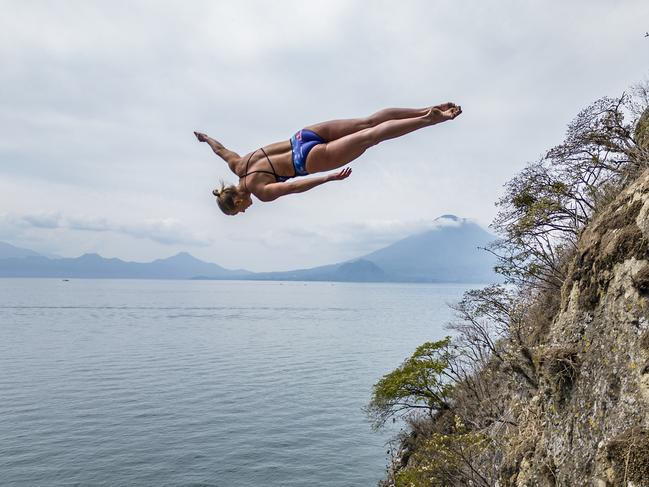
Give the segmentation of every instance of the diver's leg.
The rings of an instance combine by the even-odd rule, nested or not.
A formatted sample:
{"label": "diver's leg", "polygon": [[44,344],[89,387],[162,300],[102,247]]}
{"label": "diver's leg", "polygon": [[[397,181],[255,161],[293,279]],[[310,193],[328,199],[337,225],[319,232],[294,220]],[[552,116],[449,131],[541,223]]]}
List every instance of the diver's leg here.
{"label": "diver's leg", "polygon": [[375,126],[358,131],[324,144],[316,145],[309,153],[306,163],[306,168],[309,173],[314,173],[336,169],[343,166],[359,157],[369,148],[383,141],[399,137],[422,128],[453,119],[461,113],[461,108],[454,105],[446,110],[435,107],[428,109],[425,115],[414,118],[408,118],[386,121]]}
{"label": "diver's leg", "polygon": [[367,117],[351,119],[342,119],[329,121],[316,124],[305,127],[305,128],[314,132],[328,142],[332,141],[353,133],[376,126],[386,121],[391,120],[420,117],[425,115],[430,109],[430,107],[413,109],[409,108],[389,108],[381,110]]}

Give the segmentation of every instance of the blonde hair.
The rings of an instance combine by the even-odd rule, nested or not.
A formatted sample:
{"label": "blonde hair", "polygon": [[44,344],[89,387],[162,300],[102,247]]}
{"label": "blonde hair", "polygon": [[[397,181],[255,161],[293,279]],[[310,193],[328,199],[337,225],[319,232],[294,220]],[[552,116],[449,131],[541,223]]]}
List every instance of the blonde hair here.
{"label": "blonde hair", "polygon": [[225,182],[221,181],[221,187],[213,190],[212,193],[216,198],[217,203],[222,212],[228,215],[235,215],[237,212],[237,205],[235,199],[238,195],[238,191],[237,186],[233,185],[225,186]]}

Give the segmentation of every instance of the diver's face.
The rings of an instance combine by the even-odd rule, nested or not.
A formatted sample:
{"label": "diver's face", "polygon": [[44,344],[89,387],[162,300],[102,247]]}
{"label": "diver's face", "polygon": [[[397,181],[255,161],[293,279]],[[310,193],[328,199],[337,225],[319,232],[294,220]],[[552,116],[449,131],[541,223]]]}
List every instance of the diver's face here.
{"label": "diver's face", "polygon": [[246,209],[250,207],[253,203],[252,199],[250,195],[251,194],[245,194],[237,198],[237,212],[235,213],[245,213]]}

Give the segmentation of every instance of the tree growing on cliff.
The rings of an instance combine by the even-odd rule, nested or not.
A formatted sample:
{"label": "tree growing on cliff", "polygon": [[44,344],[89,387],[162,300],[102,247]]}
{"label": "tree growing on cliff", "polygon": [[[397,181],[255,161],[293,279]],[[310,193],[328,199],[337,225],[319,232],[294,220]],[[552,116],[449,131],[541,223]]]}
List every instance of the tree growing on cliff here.
{"label": "tree growing on cliff", "polygon": [[634,128],[638,126],[647,105],[648,90],[646,85],[638,85],[629,93],[617,98],[602,98],[581,111],[569,125],[564,142],[549,150],[539,161],[530,164],[506,184],[505,194],[497,203],[499,212],[491,226],[500,237],[489,249],[499,258],[496,270],[514,284],[558,288],[564,280],[566,256],[571,254],[580,231],[587,224],[594,212],[623,186],[636,177],[646,166],[647,157],[639,157],[646,150],[641,142],[641,137]]}
{"label": "tree growing on cliff", "polygon": [[525,328],[525,322],[527,307],[518,292],[500,285],[492,285],[484,288],[467,291],[460,302],[450,307],[456,312],[457,321],[450,323],[448,328],[457,332],[454,342],[457,346],[457,359],[451,365],[451,374],[469,390],[477,393],[480,388],[475,382],[479,377],[475,371],[483,369],[492,361],[498,361],[505,365],[505,369],[515,373],[531,387],[536,387],[535,370],[530,344]]}
{"label": "tree growing on cliff", "polygon": [[424,410],[431,416],[437,411],[445,410],[450,408],[449,398],[453,388],[452,378],[449,374],[449,366],[454,357],[453,348],[450,336],[436,342],[428,342],[418,347],[411,357],[407,359],[396,369],[386,375],[374,385],[372,399],[366,408],[366,412],[372,421],[374,428],[381,428],[389,418],[419,410]]}

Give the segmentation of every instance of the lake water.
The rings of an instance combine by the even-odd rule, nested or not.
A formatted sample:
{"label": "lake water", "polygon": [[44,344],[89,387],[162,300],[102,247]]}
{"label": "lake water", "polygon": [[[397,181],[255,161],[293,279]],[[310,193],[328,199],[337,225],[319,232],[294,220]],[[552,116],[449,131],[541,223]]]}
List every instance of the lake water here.
{"label": "lake water", "polygon": [[0,279],[0,486],[38,486],[97,485],[263,487],[317,486],[326,487],[374,486],[385,472],[387,431],[373,432],[361,408],[369,401],[372,385],[414,351],[418,344],[445,336],[444,326],[452,317],[446,303],[457,301],[468,285],[106,280]]}

